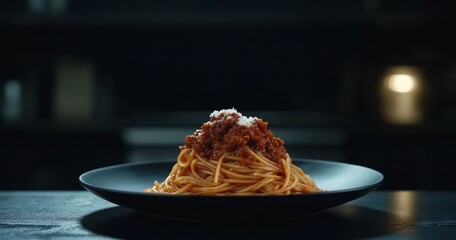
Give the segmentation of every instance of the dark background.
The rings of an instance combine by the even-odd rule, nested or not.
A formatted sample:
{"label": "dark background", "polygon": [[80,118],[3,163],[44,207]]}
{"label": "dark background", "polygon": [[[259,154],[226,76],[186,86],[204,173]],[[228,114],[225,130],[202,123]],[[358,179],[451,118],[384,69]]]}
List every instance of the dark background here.
{"label": "dark background", "polygon": [[[374,168],[385,175],[384,189],[456,189],[456,181],[451,180],[456,164],[456,87],[455,14],[450,1],[410,1],[376,0],[354,1],[161,1],[63,1],[30,0],[0,2],[0,15],[0,189],[80,189],[77,176],[93,168],[126,162],[175,160],[185,136],[201,126],[212,111],[233,107],[244,114],[257,116],[269,122],[271,130],[284,140],[291,157],[321,159],[353,163]],[[410,66],[421,71],[422,89],[418,106],[424,114],[418,121],[399,124],[384,117],[380,84],[387,68],[395,66]]]}

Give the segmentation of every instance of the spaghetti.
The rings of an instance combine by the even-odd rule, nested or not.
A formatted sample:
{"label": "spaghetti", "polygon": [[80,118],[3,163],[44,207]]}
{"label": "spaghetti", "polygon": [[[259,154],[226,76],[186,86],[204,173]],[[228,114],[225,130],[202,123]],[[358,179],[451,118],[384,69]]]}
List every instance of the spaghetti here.
{"label": "spaghetti", "polygon": [[316,185],[314,181],[299,168],[293,164],[289,155],[285,150],[283,141],[272,134],[267,127],[267,123],[258,118],[246,117],[239,113],[234,109],[215,111],[210,115],[210,120],[192,135],[186,136],[186,144],[180,147],[181,151],[177,158],[177,162],[173,167],[168,177],[162,183],[155,181],[154,186],[144,191],[148,193],[198,194],[206,195],[221,194],[278,194],[309,193],[321,191]]}

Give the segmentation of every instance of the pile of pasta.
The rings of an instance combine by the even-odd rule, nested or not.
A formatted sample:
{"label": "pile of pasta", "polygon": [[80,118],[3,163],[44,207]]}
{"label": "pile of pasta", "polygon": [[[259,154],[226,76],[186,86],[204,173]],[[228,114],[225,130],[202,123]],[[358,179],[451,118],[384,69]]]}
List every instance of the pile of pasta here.
{"label": "pile of pasta", "polygon": [[146,189],[146,192],[153,193],[196,194],[258,194],[256,193],[268,194],[312,193],[321,191],[316,185],[314,181],[299,168],[293,164],[291,159],[288,154],[285,154],[285,158],[281,159],[280,163],[276,163],[247,147],[246,150],[252,157],[250,158],[237,157],[230,153],[225,153],[217,160],[204,159],[191,149],[185,149],[181,151],[177,159],[177,163],[173,167],[168,177],[161,183],[156,181],[154,187]]}

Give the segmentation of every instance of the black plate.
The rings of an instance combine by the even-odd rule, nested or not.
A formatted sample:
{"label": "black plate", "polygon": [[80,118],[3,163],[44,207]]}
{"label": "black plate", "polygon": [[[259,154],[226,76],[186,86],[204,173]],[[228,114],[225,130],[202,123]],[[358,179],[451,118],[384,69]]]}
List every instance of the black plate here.
{"label": "black plate", "polygon": [[382,174],[374,170],[364,167],[350,164],[336,162],[313,160],[294,159],[293,163],[304,170],[304,172],[312,177],[320,188],[326,190],[325,192],[306,194],[280,195],[220,196],[155,194],[147,194],[143,192],[145,188],[152,187],[155,180],[162,181],[167,177],[174,163],[146,163],[118,165],[96,169],[85,173],[80,176],[79,181],[87,190],[108,201],[126,207],[139,210],[152,215],[170,218],[201,220],[234,219],[281,219],[294,218],[319,212],[348,202],[358,198],[374,190],[381,185],[383,178]]}

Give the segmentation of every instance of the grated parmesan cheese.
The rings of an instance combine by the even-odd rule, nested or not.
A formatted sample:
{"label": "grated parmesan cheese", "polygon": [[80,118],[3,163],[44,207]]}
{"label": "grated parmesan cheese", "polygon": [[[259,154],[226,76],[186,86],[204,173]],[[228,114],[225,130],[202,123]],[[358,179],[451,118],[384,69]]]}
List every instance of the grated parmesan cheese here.
{"label": "grated parmesan cheese", "polygon": [[244,116],[241,116],[238,120],[237,124],[239,125],[246,126],[251,126],[251,125],[254,121],[255,120],[258,118],[254,117],[248,117],[248,118]]}
{"label": "grated parmesan cheese", "polygon": [[232,108],[233,109],[223,109],[219,111],[215,111],[210,114],[210,117],[216,117],[216,118],[220,116],[223,112],[223,114],[228,115],[234,113],[238,115],[242,116],[242,114],[238,113],[236,109]]}
{"label": "grated parmesan cheese", "polygon": [[256,117],[248,117],[244,116],[235,109],[233,108],[231,109],[223,109],[219,111],[215,111],[210,114],[211,119],[212,117],[219,118],[221,114],[223,114],[223,118],[230,119],[232,118],[231,114],[235,114],[239,116],[239,118],[237,122],[237,125],[250,127],[258,118]]}

